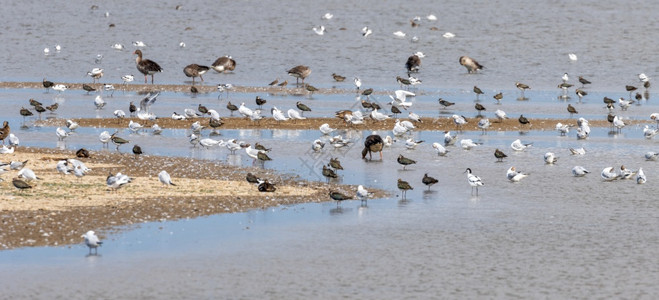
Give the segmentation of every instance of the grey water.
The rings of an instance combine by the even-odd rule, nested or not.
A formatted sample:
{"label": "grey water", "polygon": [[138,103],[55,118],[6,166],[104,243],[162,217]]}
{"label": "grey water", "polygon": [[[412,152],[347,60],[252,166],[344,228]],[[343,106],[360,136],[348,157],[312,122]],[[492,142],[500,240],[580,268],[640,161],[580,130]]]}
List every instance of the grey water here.
{"label": "grey water", "polygon": [[[107,234],[99,256],[88,256],[84,244],[0,251],[0,290],[5,298],[432,298],[621,298],[650,299],[656,297],[659,206],[655,200],[658,165],[643,158],[645,151],[658,151],[656,139],[644,139],[641,124],[616,132],[596,127],[588,140],[577,140],[573,131],[563,138],[554,131],[458,132],[459,138],[471,138],[484,144],[469,151],[452,145],[446,157],[438,157],[429,145],[444,139],[439,131],[414,132],[412,137],[426,141],[415,150],[406,150],[401,139],[385,150],[383,161],[366,162],[360,159],[361,145],[370,131],[340,129],[341,134],[355,142],[344,150],[327,147],[319,154],[310,152],[311,140],[322,138],[317,130],[223,130],[217,138],[259,141],[275,150],[264,167],[318,181],[320,166],[332,157],[339,157],[345,168],[339,182],[389,190],[393,197],[341,203],[304,204],[184,220],[147,223]],[[366,85],[389,91],[397,88],[395,76],[404,74],[403,61],[416,50],[425,53],[413,110],[425,117],[448,118],[454,113],[475,116],[473,84],[486,90],[480,101],[487,107],[486,117],[500,107],[514,119],[521,113],[531,118],[567,118],[566,103],[572,103],[586,119],[603,119],[607,112],[601,99],[627,97],[624,84],[639,85],[637,73],[656,74],[656,32],[652,30],[655,19],[651,3],[614,1],[530,3],[520,1],[464,3],[460,1],[438,3],[379,1],[346,1],[310,2],[240,1],[224,3],[193,1],[175,11],[176,2],[139,3],[120,1],[98,4],[100,9],[91,11],[87,2],[71,1],[53,8],[34,3],[7,3],[1,13],[5,23],[0,79],[4,81],[40,81],[43,77],[62,82],[92,81],[83,75],[94,66],[107,70],[101,81],[119,86],[121,74],[136,74],[131,41],[143,40],[145,56],[160,62],[166,72],[156,75],[156,83],[186,83],[181,68],[190,63],[210,63],[221,55],[230,54],[239,62],[236,72],[228,74],[207,73],[205,84],[265,85],[275,78],[291,80],[284,71],[298,64],[310,65],[314,71],[307,81],[320,87],[354,88],[351,83],[332,83],[331,72],[360,77]],[[103,110],[95,110],[92,96],[78,91],[8,90],[0,92],[3,108],[0,117],[14,124],[24,124],[17,112],[31,97],[46,103],[61,103],[58,118],[110,117],[115,109],[127,110],[128,101],[139,101],[141,96],[117,90]],[[225,149],[193,149],[187,141],[188,130],[165,129],[162,136],[124,131],[119,132],[151,154],[185,156],[249,166],[254,162],[242,153],[232,157]],[[104,151],[97,139],[102,128],[82,128],[59,144],[51,126],[34,126],[37,116],[25,120],[26,127],[13,126],[23,145]],[[253,104],[254,94],[232,94],[218,101],[217,94],[198,95],[163,93],[152,109],[161,118],[202,103],[227,116],[226,102]],[[354,94],[300,96],[266,95],[271,104],[288,110],[299,100],[313,107],[310,117],[328,117],[338,109],[357,108]],[[559,100],[556,86],[565,71],[574,81],[579,74],[594,82],[584,99]],[[642,166],[649,182],[639,186],[634,180],[602,181],[598,174],[604,167],[623,165],[635,170]],[[645,120],[657,109],[651,89],[649,99],[616,114],[630,119]],[[460,55],[471,55],[487,67],[481,74],[469,75],[457,62]],[[462,173],[468,167],[486,183],[475,196]],[[519,183],[508,182],[504,172],[511,166],[531,174]],[[518,101],[514,81],[529,83],[528,101]],[[433,13],[439,18],[434,23],[423,19],[420,28],[409,27],[409,19]],[[403,200],[395,185],[399,177],[415,188]],[[513,152],[509,145],[515,139],[534,143],[526,152]],[[419,162],[404,169],[394,161],[400,153]],[[582,178],[574,178],[569,171],[578,164],[593,172]],[[424,172],[440,180],[429,191],[421,183]],[[557,165],[546,165],[541,157],[548,151],[560,156]],[[438,97],[458,103],[446,111],[437,108]],[[491,153],[500,148],[510,156],[499,164]],[[324,23],[329,31],[318,37],[310,28]],[[501,90],[505,95],[501,105],[495,105],[491,96]],[[571,156],[569,148],[586,147],[585,156]],[[367,25],[375,31],[364,39],[358,30]],[[391,35],[398,29],[409,34],[404,40]],[[124,43],[126,51],[111,50],[113,43]],[[457,35],[450,41],[440,36],[449,30]],[[319,19],[328,10],[336,16],[330,20]],[[384,104],[389,98],[380,94],[373,99]],[[580,59],[572,63],[566,54],[576,53]],[[97,53],[105,56],[99,65],[94,62]],[[53,53],[55,43],[63,45],[60,53]],[[52,54],[45,56],[42,48],[49,47]],[[417,43],[409,42],[412,35],[420,37]]]}

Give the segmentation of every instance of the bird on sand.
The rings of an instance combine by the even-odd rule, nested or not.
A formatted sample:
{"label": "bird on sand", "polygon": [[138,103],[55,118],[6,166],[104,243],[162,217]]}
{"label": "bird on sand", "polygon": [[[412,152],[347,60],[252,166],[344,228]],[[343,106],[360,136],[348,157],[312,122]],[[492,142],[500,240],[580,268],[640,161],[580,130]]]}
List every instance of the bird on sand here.
{"label": "bird on sand", "polygon": [[168,172],[164,170],[158,174],[159,181],[163,184],[169,186],[167,185],[177,186],[171,180],[171,178]]}

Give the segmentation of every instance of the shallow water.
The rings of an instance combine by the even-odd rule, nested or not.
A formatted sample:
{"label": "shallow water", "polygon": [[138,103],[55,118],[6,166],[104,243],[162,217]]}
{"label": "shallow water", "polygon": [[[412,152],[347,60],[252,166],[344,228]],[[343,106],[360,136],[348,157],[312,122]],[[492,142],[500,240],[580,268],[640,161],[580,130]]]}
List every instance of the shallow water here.
{"label": "shallow water", "polygon": [[[4,298],[84,298],[101,295],[108,298],[527,298],[650,298],[657,294],[658,204],[653,198],[658,164],[643,160],[645,151],[658,151],[656,139],[644,140],[641,126],[627,126],[620,135],[595,127],[589,140],[577,141],[573,132],[562,138],[554,131],[459,133],[460,138],[471,138],[484,144],[469,151],[450,146],[447,157],[437,157],[429,144],[443,139],[441,132],[414,132],[414,138],[426,140],[415,150],[405,150],[400,140],[384,153],[384,161],[365,162],[359,159],[363,138],[371,132],[340,132],[356,142],[344,151],[327,145],[322,154],[310,153],[311,141],[321,136],[316,130],[222,130],[221,137],[260,142],[274,149],[264,167],[312,180],[325,180],[319,176],[321,165],[338,156],[345,167],[340,182],[387,189],[394,195],[388,199],[371,199],[365,207],[357,201],[298,205],[187,220],[149,223],[108,234],[98,256],[86,257],[85,245],[18,249],[0,252],[0,280]],[[601,99],[625,97],[624,84],[638,84],[636,73],[645,72],[651,77],[657,72],[646,62],[658,60],[650,41],[656,40],[655,31],[641,29],[655,24],[650,3],[608,1],[567,3],[481,2],[467,7],[460,2],[432,6],[421,3],[326,2],[322,8],[305,1],[283,5],[273,1],[257,2],[271,13],[256,18],[250,2],[230,2],[219,6],[197,0],[174,11],[175,2],[144,3],[142,9],[129,9],[132,2],[103,3],[98,11],[88,11],[89,4],[73,1],[56,10],[30,3],[10,4],[1,13],[7,24],[0,50],[8,59],[0,61],[0,80],[40,80],[85,81],[84,73],[96,65],[107,69],[103,82],[119,83],[120,74],[135,73],[131,42],[139,39],[148,44],[144,55],[160,62],[167,71],[155,77],[158,83],[181,83],[188,80],[180,72],[187,63],[210,63],[218,56],[231,53],[239,62],[235,74],[207,74],[205,83],[230,82],[241,85],[264,85],[275,78],[288,78],[284,71],[297,64],[309,64],[314,70],[308,81],[317,86],[352,88],[351,83],[331,83],[331,72],[360,76],[367,86],[392,90],[407,56],[417,50],[427,54],[420,76],[424,80],[412,110],[425,117],[449,117],[454,113],[474,116],[472,86],[477,84],[486,92],[481,101],[487,108],[486,117],[499,107],[513,117],[566,118],[565,101],[557,100],[560,76],[567,71],[573,79],[582,74],[594,82],[583,102],[568,100],[588,119],[601,119],[607,114]],[[103,129],[81,128],[63,143],[57,143],[53,127],[33,127],[36,116],[28,119],[24,130],[17,112],[32,97],[45,103],[61,102],[58,118],[109,117],[114,109],[127,109],[129,101],[139,101],[142,96],[116,91],[102,111],[94,110],[93,96],[77,91],[58,93],[28,90],[2,90],[0,118],[10,122],[25,146],[102,149],[96,137]],[[151,154],[186,156],[251,166],[253,161],[242,153],[230,155],[226,149],[194,149],[187,143],[187,130],[165,130],[162,135],[119,133]],[[268,104],[287,109],[302,100],[313,108],[310,117],[331,116],[335,110],[356,107],[355,94],[303,96],[266,95]],[[163,93],[152,109],[162,118],[202,103],[226,116],[226,97],[218,101],[217,94],[197,95]],[[604,168],[623,164],[634,170],[643,167],[649,182],[641,186],[632,181],[602,182],[598,173]],[[652,93],[649,99],[616,114],[643,121],[657,108]],[[479,75],[466,75],[456,58],[467,53],[488,67]],[[486,182],[477,196],[472,195],[463,172],[468,166]],[[409,18],[434,12],[440,20],[412,30]],[[507,182],[504,172],[512,165],[532,175],[518,183]],[[529,101],[516,101],[515,80],[530,83]],[[402,201],[395,187],[398,177],[410,182],[414,189]],[[514,154],[509,145],[516,138],[535,143],[528,151]],[[395,38],[390,33],[399,30],[420,35],[420,43]],[[394,159],[399,153],[419,161],[404,171]],[[253,106],[254,94],[233,94],[228,100]],[[569,170],[580,164],[593,172],[583,178],[573,178]],[[420,182],[425,172],[441,181],[428,191]],[[560,157],[557,165],[545,165],[542,156],[550,150]],[[330,30],[324,37],[315,36],[309,28],[322,23]],[[437,109],[438,97],[458,103],[448,111]],[[62,43],[63,51],[46,57],[41,49]],[[364,40],[357,31],[368,24],[376,33]],[[499,147],[510,157],[498,164],[492,154]],[[570,156],[568,147],[586,147],[586,156]],[[496,106],[490,96],[504,90],[504,103]],[[16,17],[28,13],[44,17],[26,22]],[[440,36],[446,31],[456,32],[457,38],[448,41]],[[336,15],[330,22],[318,18],[328,10]],[[119,42],[131,50],[115,51],[109,45]],[[106,56],[100,65],[93,64],[97,52]],[[566,58],[571,51],[580,58],[574,64]],[[381,94],[373,99],[384,105],[389,98]],[[177,47],[180,40],[189,44],[184,50]],[[34,61],[31,65],[11,62]],[[192,17],[207,21],[190,22]]]}

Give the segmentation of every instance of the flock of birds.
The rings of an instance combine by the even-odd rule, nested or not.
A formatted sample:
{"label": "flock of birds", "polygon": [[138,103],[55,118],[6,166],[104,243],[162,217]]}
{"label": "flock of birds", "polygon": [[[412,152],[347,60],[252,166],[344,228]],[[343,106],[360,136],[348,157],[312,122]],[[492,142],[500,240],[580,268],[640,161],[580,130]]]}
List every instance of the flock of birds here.
{"label": "flock of birds", "polygon": [[[362,159],[372,160],[375,152],[383,159],[383,151],[402,138],[406,149],[412,150],[425,141],[412,139],[411,134],[423,119],[411,110],[414,102],[407,100],[417,95],[409,90],[423,83],[414,75],[420,71],[425,54],[416,51],[403,63],[408,76],[397,76],[396,81],[401,87],[390,96],[390,113],[369,99],[374,89],[362,89],[362,80],[355,75],[353,82],[362,104],[362,109],[337,111],[335,115],[349,126],[360,125],[366,122],[381,122],[395,117],[395,125],[391,130],[392,136],[384,136],[374,133],[365,138]],[[211,138],[224,123],[217,111],[199,104],[197,111],[187,108],[180,114],[174,111],[170,118],[177,120],[200,119],[191,124],[189,142],[194,148],[199,144],[202,148],[225,147],[233,154],[243,149],[247,156],[261,163],[272,160],[268,154],[272,150],[258,143],[253,146],[247,142],[234,139],[224,140]],[[140,121],[130,120],[128,128],[132,134],[147,130],[148,121],[153,123],[150,127],[152,134],[159,135],[163,129],[157,123],[158,117],[149,109],[157,101],[158,93],[152,93],[140,100],[139,107],[130,102],[128,116],[136,116]],[[203,82],[203,76],[211,69],[219,73],[233,72],[237,62],[230,56],[221,56],[209,66],[201,64],[191,64],[184,67],[183,74],[192,80],[191,92],[196,93],[195,82],[197,77]],[[609,111],[608,119],[612,127],[619,131],[626,126],[624,120],[613,113],[616,105],[622,110],[626,110],[634,102],[648,97],[641,94],[635,86],[625,86],[630,95],[628,100],[622,97],[616,101],[606,97],[604,101]],[[324,124],[319,127],[321,137],[312,142],[311,149],[315,152],[322,152],[327,142],[336,149],[348,146],[355,142],[333,134],[337,129]],[[256,108],[251,108],[243,102],[237,106],[228,101],[226,107],[232,117],[236,110],[239,115],[257,123],[264,118],[262,111],[267,100],[257,96],[255,100]],[[446,148],[457,145],[466,151],[482,145],[471,139],[462,139],[457,143],[458,137],[447,130],[444,134],[444,142],[435,142],[430,145],[439,156],[444,156],[449,152]],[[32,170],[17,162],[0,164],[0,174],[7,171],[4,166],[18,171],[18,177],[13,179],[13,185],[20,190],[31,188],[30,181],[39,179]],[[298,101],[295,108],[283,110],[274,106],[270,109],[272,119],[278,122],[305,120],[304,113],[312,110],[307,104]],[[618,172],[614,167],[606,167],[600,172],[602,180],[635,179],[640,185],[647,180],[642,168],[635,171],[621,166]],[[144,75],[144,84],[150,75],[152,85],[156,74],[163,71],[162,67],[153,60],[144,58],[142,50],[138,49],[133,52],[137,70]],[[90,170],[79,159],[64,159],[57,162],[56,169],[61,175],[72,174],[81,179]],[[296,86],[300,85],[312,95],[318,89],[304,81],[313,73],[309,66],[297,65],[285,72],[296,79]],[[6,121],[0,131],[0,138],[3,142],[0,153],[11,153],[19,142]],[[332,190],[328,194],[338,205],[341,201],[355,198],[365,201],[373,195],[360,184],[354,195]],[[487,110],[478,98],[486,94],[475,85],[473,91],[477,100],[474,106],[480,117],[476,126],[484,132],[491,126],[491,121],[480,114]],[[131,141],[119,136],[119,131],[112,133],[104,130],[98,137],[104,148],[112,142],[117,150]],[[331,158],[327,165],[323,164],[321,172],[328,181],[339,176],[338,172],[343,169],[338,158]],[[249,172],[245,178],[262,192],[275,192],[276,185]],[[107,187],[114,191],[131,182],[131,178],[124,174],[108,174],[106,181]],[[462,55],[457,62],[470,73],[477,73],[485,67],[472,57]],[[485,182],[469,168],[465,169],[467,182],[476,196]],[[67,120],[65,128],[58,127],[55,133],[59,141],[65,141],[79,126],[74,120]],[[578,118],[576,131],[578,139],[587,139],[590,133],[588,119]],[[511,166],[506,173],[506,178],[513,182],[519,182],[530,175]],[[31,98],[29,105],[39,114],[48,111],[53,113],[59,108],[57,103],[46,107]],[[92,230],[83,236],[90,252],[102,244]],[[657,129],[645,125],[644,134],[648,140],[659,132],[659,113],[654,113],[649,117],[657,123]],[[569,89],[575,86],[569,82],[569,76],[565,72],[558,87],[563,91],[562,98],[568,98]],[[592,82],[579,75],[578,80],[581,87],[573,91],[580,100],[588,94],[584,87]],[[471,120],[455,113],[451,118],[458,132]],[[43,78],[43,88],[64,92],[69,87],[64,84],[56,84]],[[399,177],[396,184],[404,199],[413,185]],[[94,84],[104,76],[104,69],[94,68],[87,73]],[[533,145],[517,139],[511,145],[512,151],[524,151]],[[396,159],[403,169],[418,162],[401,154]],[[520,100],[526,100],[525,91],[532,88],[527,84],[516,81],[515,86],[520,92]],[[157,176],[163,185],[175,185],[167,172],[163,170]],[[429,188],[440,181],[426,173],[420,182]],[[591,173],[584,166],[576,166],[571,170],[574,176],[581,177]],[[562,135],[568,134],[573,125],[557,123],[556,130]],[[547,164],[557,163],[558,155],[548,151],[543,158]],[[647,94],[651,83],[645,74],[638,74],[639,79]],[[217,86],[220,97],[232,88],[232,84],[222,83]],[[106,105],[101,94],[94,99],[94,106],[101,111]],[[509,118],[503,110],[497,109],[494,113],[495,119],[499,122]],[[508,156],[500,149],[496,149],[493,156],[501,163]],[[518,120],[521,128],[528,127],[532,121],[520,114]],[[439,97],[438,101],[440,109],[445,109],[455,104]],[[323,35],[328,31],[323,24],[311,29],[318,35]],[[121,77],[123,85],[135,81],[134,75],[127,74]],[[360,32],[365,39],[373,34],[373,30],[365,26]],[[288,83],[277,78],[268,85],[286,87]],[[122,110],[114,110],[113,115],[118,119],[126,118],[127,114]],[[646,160],[658,160],[659,153],[649,152],[645,154]],[[585,148],[569,149],[573,155],[585,155]],[[344,82],[346,77],[333,72],[332,79],[337,82]],[[82,147],[75,155],[79,158],[89,156],[88,151]],[[20,113],[24,118],[34,115],[30,109],[22,108]],[[139,145],[134,145],[132,151],[136,157],[144,153]],[[569,103],[566,110],[571,117],[579,112]],[[421,21],[419,16],[410,20],[411,27],[418,27]],[[498,105],[502,101],[503,93],[492,95]],[[397,31],[392,34],[398,38],[404,38],[408,35],[402,31]],[[115,86],[105,83],[102,90],[112,92]],[[86,83],[82,88],[89,93],[97,90]],[[202,138],[202,129],[212,129],[208,138]],[[147,46],[142,42],[138,40],[132,44],[140,49]],[[326,22],[334,17],[330,12],[321,17]],[[404,111],[408,112],[407,119],[402,120],[397,117]],[[443,38],[454,38],[454,34],[446,31]],[[427,15],[426,20],[433,21],[437,20],[435,15]],[[122,44],[114,44],[113,49],[125,49]],[[576,54],[569,53],[570,60],[577,61]],[[411,41],[419,41],[415,35]],[[9,141],[9,147],[5,146],[5,140]],[[56,52],[62,48],[57,44]],[[45,49],[47,55],[51,50]]]}

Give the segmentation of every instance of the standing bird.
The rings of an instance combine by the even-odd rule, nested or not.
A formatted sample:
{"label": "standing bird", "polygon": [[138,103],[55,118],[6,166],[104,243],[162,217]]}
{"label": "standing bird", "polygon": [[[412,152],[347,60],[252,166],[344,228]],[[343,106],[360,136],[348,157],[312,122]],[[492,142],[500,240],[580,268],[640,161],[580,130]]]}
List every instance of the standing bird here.
{"label": "standing bird", "polygon": [[169,174],[164,170],[158,174],[159,181],[163,184],[169,186],[169,185],[176,186],[171,180],[171,178]]}
{"label": "standing bird", "polygon": [[418,72],[420,68],[421,64],[421,60],[419,56],[415,54],[415,55],[410,56],[407,60],[405,64],[405,66],[408,72]]}
{"label": "standing bird", "polygon": [[428,186],[428,190],[430,190],[430,187],[435,184],[439,182],[438,181],[437,179],[430,176],[429,177],[427,173],[425,173],[423,178],[422,179],[422,183]]}
{"label": "standing bird", "polygon": [[222,56],[224,57],[219,57],[211,66],[216,72],[221,73],[235,70],[236,65],[236,61],[230,56]]}
{"label": "standing bird", "polygon": [[138,145],[134,145],[132,149],[132,151],[135,156],[136,159],[139,155],[143,154],[141,147]]}
{"label": "standing bird", "polygon": [[530,127],[530,122],[527,118],[522,115],[520,115],[520,118],[519,116],[518,120],[521,125],[529,125]]}
{"label": "standing bird", "polygon": [[226,106],[226,107],[231,113],[232,116],[233,112],[238,110],[238,107],[233,104],[229,101]]}
{"label": "standing bird", "polygon": [[335,170],[343,170],[343,168],[338,158],[330,158],[329,166]]}
{"label": "standing bird", "polygon": [[571,116],[572,118],[573,114],[578,114],[577,110],[570,104],[568,104],[567,109],[567,110],[570,114],[570,118]]}
{"label": "standing bird", "polygon": [[323,166],[322,170],[322,174],[326,179],[328,184],[330,180],[332,178],[336,178],[338,177],[334,170],[331,169],[324,165]]}
{"label": "standing bird", "polygon": [[438,99],[439,104],[443,106],[443,110],[444,109],[455,104],[456,103],[445,100],[441,98]]}
{"label": "standing bird", "polygon": [[360,79],[361,78],[355,77],[354,76],[353,82],[354,80],[354,85],[355,85],[357,90],[359,91],[360,87],[361,87],[362,83]]}
{"label": "standing bird", "polygon": [[288,75],[292,76],[296,78],[296,85],[300,84],[299,83],[299,79],[302,79],[302,83],[304,84],[304,79],[310,75],[311,73],[311,69],[307,66],[301,65],[297,65],[299,66],[294,67],[287,71]]}
{"label": "standing bird", "polygon": [[304,112],[308,112],[312,110],[308,107],[308,106],[304,104],[299,101],[296,103],[296,107],[302,112],[302,116]]}
{"label": "standing bird", "polygon": [[492,97],[497,101],[497,104],[501,104],[501,99],[502,101],[503,96],[502,92],[500,92],[496,94]]}
{"label": "standing bird", "polygon": [[116,149],[119,153],[119,147],[124,144],[131,142],[120,137],[116,136],[115,137],[116,133],[112,134],[110,138],[112,142],[116,145]]}
{"label": "standing bird", "polygon": [[526,99],[524,95],[525,90],[529,89],[531,88],[527,85],[519,82],[516,82],[516,86],[521,92],[521,99]]}
{"label": "standing bird", "polygon": [[10,136],[11,130],[9,125],[7,121],[5,121],[3,122],[3,126],[4,127],[0,128],[0,140],[4,141],[3,142],[3,146],[5,143],[5,139],[6,139]]}
{"label": "standing bird", "polygon": [[341,201],[352,199],[353,199],[352,197],[345,195],[339,192],[334,191],[330,191],[329,194],[330,198],[336,201],[337,201],[337,208]]}
{"label": "standing bird", "polygon": [[87,233],[81,236],[84,240],[89,249],[89,253],[91,256],[92,252],[92,248],[93,249],[95,250],[95,254],[99,254],[97,252],[98,247],[102,245],[102,243],[93,231],[88,231]]}
{"label": "standing bird", "polygon": [[416,164],[416,161],[405,157],[402,154],[398,156],[397,161],[400,164],[404,166],[404,170],[403,168],[404,171],[407,165]]}
{"label": "standing bird", "polygon": [[24,122],[22,123],[25,123],[25,118],[29,116],[32,116],[33,114],[30,110],[23,107],[22,107],[19,112],[22,117],[23,115]]}
{"label": "standing bird", "polygon": [[413,188],[407,181],[403,181],[403,180],[399,178],[397,182],[397,186],[399,190],[401,190],[403,199],[406,199],[406,191],[409,190],[413,190]]}
{"label": "standing bird", "polygon": [[581,76],[580,77],[579,75],[578,80],[582,85],[583,88],[586,84],[591,84],[591,82],[590,81],[586,79]]}
{"label": "standing bird", "polygon": [[497,148],[498,149],[495,149],[494,155],[497,159],[497,162],[503,162],[503,159],[507,157],[507,156],[504,152]]}
{"label": "standing bird", "polygon": [[484,184],[481,179],[481,178],[477,176],[472,174],[472,170],[469,168],[467,168],[465,172],[467,175],[468,182],[472,188],[472,196],[474,187],[476,188],[476,194],[478,197],[478,188],[479,186],[483,186]]}
{"label": "standing bird", "polygon": [[479,100],[479,96],[480,94],[484,94],[481,89],[476,86],[473,87],[473,91],[477,96],[477,100],[476,98],[477,102]]}
{"label": "standing bird", "polygon": [[194,86],[195,77],[200,77],[200,78],[203,83],[203,77],[202,75],[206,73],[209,69],[209,67],[207,66],[199,65],[195,64],[191,64],[186,66],[183,70],[184,74],[188,77],[192,77],[193,80],[192,83]]}
{"label": "standing bird", "polygon": [[369,154],[369,160],[372,160],[372,152],[379,152],[380,154],[380,160],[382,160],[382,151],[384,144],[384,142],[381,136],[377,135],[370,135],[365,139],[364,146],[365,146],[363,150],[362,151],[362,159],[366,159],[366,154]]}
{"label": "standing bird", "polygon": [[459,59],[460,64],[465,67],[468,71],[468,73],[475,73],[479,70],[483,70],[483,66],[481,65],[476,61],[470,57],[468,56],[461,56]]}
{"label": "standing bird", "polygon": [[482,112],[482,111],[486,111],[486,108],[482,105],[480,103],[476,103],[475,106],[475,108],[478,112],[478,116],[480,116]]}
{"label": "standing bird", "polygon": [[55,84],[51,81],[49,81],[44,78],[42,82],[43,87],[48,90],[50,88]]}
{"label": "standing bird", "polygon": [[346,77],[339,75],[335,73],[332,74],[333,79],[337,82],[343,82],[346,78]]}
{"label": "standing bird", "polygon": [[154,81],[154,74],[164,70],[155,62],[151,60],[147,59],[143,59],[142,51],[138,49],[133,54],[137,55],[136,64],[138,71],[144,74],[145,82],[147,84],[147,75],[151,75],[152,79],[152,85]]}

